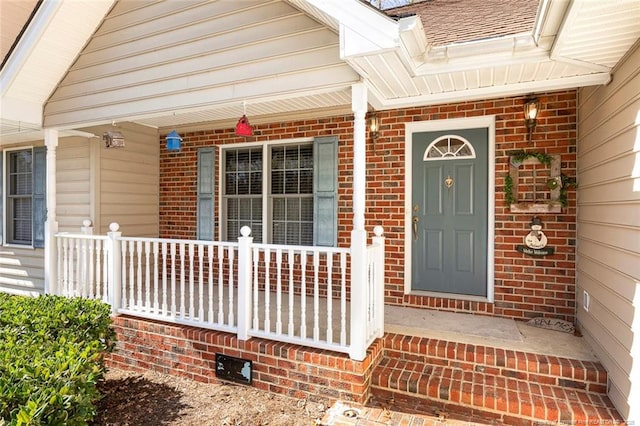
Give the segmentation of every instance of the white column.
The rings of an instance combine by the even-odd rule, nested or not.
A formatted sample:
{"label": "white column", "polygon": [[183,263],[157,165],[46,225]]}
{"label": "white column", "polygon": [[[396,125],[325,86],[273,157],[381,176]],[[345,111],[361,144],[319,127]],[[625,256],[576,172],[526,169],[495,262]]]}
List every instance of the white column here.
{"label": "white column", "polygon": [[241,235],[238,241],[238,259],[237,263],[238,267],[238,292],[237,311],[238,315],[237,320],[237,335],[239,340],[246,340],[250,338],[249,331],[251,329],[252,307],[252,251],[253,237],[250,236],[251,231],[248,226],[243,226],[240,231]]}
{"label": "white column", "polygon": [[367,88],[362,82],[352,85],[352,108],[354,115],[354,123],[353,148],[354,152],[353,165],[353,228],[351,232],[351,315],[350,326],[351,340],[350,357],[355,360],[362,360],[366,357],[367,329],[367,307],[368,293],[366,284],[367,264],[366,246],[367,236],[364,226],[366,179],[366,161],[365,154],[366,132],[365,118],[367,110]]}
{"label": "white column", "polygon": [[55,294],[58,292],[57,285],[57,248],[54,236],[58,231],[58,223],[56,219],[56,204],[57,200],[56,185],[56,151],[58,144],[59,138],[57,129],[44,129],[44,138],[47,149],[46,156],[46,201],[47,215],[45,225],[44,269],[44,287],[45,293],[50,293]]}
{"label": "white column", "polygon": [[357,83],[352,86],[352,110],[354,114],[354,123],[353,146],[354,153],[353,162],[353,228],[357,230],[364,230],[364,226],[366,183],[366,124],[365,120],[367,111],[367,87],[362,83]]}

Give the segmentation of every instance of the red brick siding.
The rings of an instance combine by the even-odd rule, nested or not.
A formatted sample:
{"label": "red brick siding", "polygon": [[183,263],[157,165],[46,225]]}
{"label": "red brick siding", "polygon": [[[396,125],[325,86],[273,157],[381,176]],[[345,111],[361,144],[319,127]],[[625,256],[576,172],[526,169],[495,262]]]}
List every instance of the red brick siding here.
{"label": "red brick siding", "polygon": [[372,371],[382,354],[382,340],[378,339],[368,350],[367,357],[361,362],[350,360],[348,355],[289,344],[255,338],[242,342],[233,334],[124,316],[115,316],[114,327],[117,334],[117,351],[107,358],[107,366],[136,371],[150,370],[207,383],[218,383],[215,373],[215,353],[252,360],[253,366],[252,386],[257,388],[298,398],[314,400],[320,398],[332,400],[344,400],[365,403],[368,397]]}
{"label": "red brick siding", "polygon": [[[555,317],[573,322],[575,315],[575,267],[576,193],[572,188],[568,195],[569,206],[557,214],[539,214],[549,245],[555,248],[555,254],[542,258],[533,258],[515,251],[515,247],[523,241],[533,214],[514,214],[504,205],[504,178],[508,171],[509,152],[522,149],[561,155],[562,174],[572,177],[576,176],[576,92],[572,90],[537,95],[542,104],[538,124],[529,143],[523,117],[523,96],[378,112],[381,122],[380,138],[374,143],[367,139],[367,168],[366,227],[370,232],[375,225],[383,225],[386,238],[386,303],[411,306],[423,306],[452,311],[472,312],[524,320],[539,316]],[[496,165],[495,248],[495,304],[404,294],[404,178],[405,122],[496,115],[495,156]],[[197,147],[243,142],[284,140],[294,138],[334,135],[339,137],[339,246],[348,246],[352,222],[352,160],[353,156],[352,115],[259,125],[254,126],[255,136],[250,138],[236,137],[232,128],[184,133],[183,150],[179,153],[168,153],[162,145],[160,164],[160,237],[194,239],[196,234],[196,183]],[[216,154],[216,162],[220,157],[219,149]]]}

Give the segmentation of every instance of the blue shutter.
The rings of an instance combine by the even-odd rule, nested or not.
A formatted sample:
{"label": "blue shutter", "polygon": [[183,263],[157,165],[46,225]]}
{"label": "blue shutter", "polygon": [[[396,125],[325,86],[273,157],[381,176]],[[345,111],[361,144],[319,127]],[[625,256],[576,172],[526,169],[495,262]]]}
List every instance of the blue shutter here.
{"label": "blue shutter", "polygon": [[338,138],[334,136],[314,138],[314,246],[337,246],[337,192],[338,180],[337,178]]}
{"label": "blue shutter", "polygon": [[202,240],[214,240],[214,175],[215,153],[213,147],[198,148],[197,183],[197,239]]}
{"label": "blue shutter", "polygon": [[33,175],[33,190],[32,194],[33,198],[32,216],[33,230],[33,243],[34,247],[44,247],[45,233],[45,224],[47,211],[46,206],[46,147],[38,147],[33,149],[33,167],[32,171]]}

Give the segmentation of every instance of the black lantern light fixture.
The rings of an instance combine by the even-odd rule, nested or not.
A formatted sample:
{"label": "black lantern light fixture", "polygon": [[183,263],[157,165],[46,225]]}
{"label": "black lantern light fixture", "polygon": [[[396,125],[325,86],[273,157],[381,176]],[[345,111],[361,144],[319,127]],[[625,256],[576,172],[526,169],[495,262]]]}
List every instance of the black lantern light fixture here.
{"label": "black lantern light fixture", "polygon": [[380,125],[379,117],[377,115],[375,111],[370,114],[368,123],[370,135],[374,142],[378,139],[379,135]]}
{"label": "black lantern light fixture", "polygon": [[528,140],[531,141],[532,133],[537,124],[537,118],[540,108],[540,103],[538,99],[535,98],[527,100],[524,104],[525,125],[527,129],[528,133]]}

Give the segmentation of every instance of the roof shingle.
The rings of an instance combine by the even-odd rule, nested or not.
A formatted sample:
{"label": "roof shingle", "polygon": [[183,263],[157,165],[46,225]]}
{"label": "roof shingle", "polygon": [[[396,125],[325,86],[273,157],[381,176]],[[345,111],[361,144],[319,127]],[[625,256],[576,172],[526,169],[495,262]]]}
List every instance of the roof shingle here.
{"label": "roof shingle", "polygon": [[424,0],[405,6],[384,10],[386,14],[392,17],[402,17],[413,14],[420,16],[429,44],[436,46],[510,35],[533,31],[538,5],[538,0]]}

